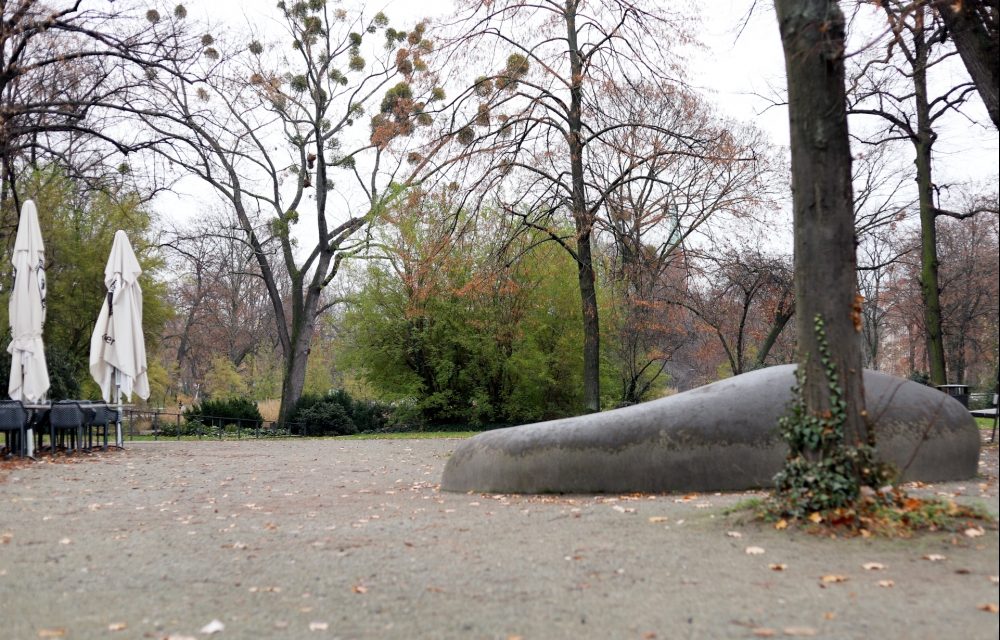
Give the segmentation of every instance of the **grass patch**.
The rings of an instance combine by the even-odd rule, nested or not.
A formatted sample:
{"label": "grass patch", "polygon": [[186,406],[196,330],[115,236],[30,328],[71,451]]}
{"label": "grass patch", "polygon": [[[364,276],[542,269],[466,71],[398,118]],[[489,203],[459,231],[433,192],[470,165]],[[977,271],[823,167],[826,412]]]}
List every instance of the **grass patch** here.
{"label": "grass patch", "polygon": [[974,417],[980,430],[992,431],[994,423],[994,418]]}
{"label": "grass patch", "polygon": [[[478,434],[478,431],[429,431],[425,432],[377,433],[365,433],[342,436],[308,437],[311,440],[390,440],[468,438]],[[179,441],[186,442],[209,441],[219,441],[218,436],[203,435],[200,439],[197,435],[169,436],[162,435],[157,437],[146,435],[125,436],[126,442]],[[295,438],[301,440],[301,436],[272,436],[255,438],[252,431],[248,430],[238,439],[243,440],[266,440]],[[236,434],[226,434],[223,440],[237,440]]]}
{"label": "grass patch", "polygon": [[478,431],[429,431],[425,432],[413,432],[365,434],[365,433],[342,436],[338,436],[334,439],[360,440],[403,439],[433,439],[466,438],[471,437],[481,432]]}
{"label": "grass patch", "polygon": [[766,507],[766,499],[758,497],[753,497],[741,500],[735,504],[723,509],[722,514],[726,516],[747,512],[756,514]]}

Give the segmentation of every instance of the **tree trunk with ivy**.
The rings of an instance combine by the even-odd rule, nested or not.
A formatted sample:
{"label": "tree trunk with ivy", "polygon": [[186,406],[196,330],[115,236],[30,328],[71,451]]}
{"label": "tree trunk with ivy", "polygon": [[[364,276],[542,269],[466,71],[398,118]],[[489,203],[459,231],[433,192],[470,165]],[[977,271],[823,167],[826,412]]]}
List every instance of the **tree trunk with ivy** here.
{"label": "tree trunk with ivy", "polygon": [[799,357],[797,398],[792,415],[783,419],[782,430],[791,447],[788,463],[777,478],[778,490],[792,516],[850,504],[858,496],[866,471],[866,456],[855,453],[868,451],[871,442],[866,424],[860,343],[861,315],[857,293],[851,164],[844,84],[844,17],[835,0],[775,0],[786,64],[791,141],[794,224],[794,264]]}

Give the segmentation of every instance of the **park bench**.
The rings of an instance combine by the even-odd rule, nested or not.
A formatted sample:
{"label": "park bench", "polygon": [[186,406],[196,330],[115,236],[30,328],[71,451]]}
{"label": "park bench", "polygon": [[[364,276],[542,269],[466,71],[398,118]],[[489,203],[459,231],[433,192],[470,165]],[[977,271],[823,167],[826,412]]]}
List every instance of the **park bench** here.
{"label": "park bench", "polygon": [[998,407],[998,394],[994,394],[992,398],[992,406],[988,408],[972,410],[971,409],[970,414],[975,417],[992,418],[993,422],[993,428],[991,433],[990,442],[994,442],[997,428],[998,418],[997,405]]}

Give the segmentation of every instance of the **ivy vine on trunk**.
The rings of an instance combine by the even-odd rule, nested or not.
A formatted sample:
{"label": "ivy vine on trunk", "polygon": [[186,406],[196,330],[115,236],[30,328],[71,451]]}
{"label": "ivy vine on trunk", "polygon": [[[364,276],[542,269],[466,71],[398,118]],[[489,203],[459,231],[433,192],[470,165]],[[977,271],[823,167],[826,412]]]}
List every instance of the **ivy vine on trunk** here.
{"label": "ivy vine on trunk", "polygon": [[808,410],[802,391],[806,381],[805,368],[799,367],[790,413],[779,420],[780,431],[790,450],[785,466],[775,477],[776,495],[782,514],[795,518],[803,518],[811,513],[852,507],[860,498],[861,488],[866,486],[876,490],[890,482],[896,474],[893,466],[876,461],[874,428],[866,429],[868,441],[852,443],[845,436],[848,408],[838,371],[831,354],[822,315],[816,314],[813,326],[818,346],[819,359],[829,393],[829,409],[819,413]]}

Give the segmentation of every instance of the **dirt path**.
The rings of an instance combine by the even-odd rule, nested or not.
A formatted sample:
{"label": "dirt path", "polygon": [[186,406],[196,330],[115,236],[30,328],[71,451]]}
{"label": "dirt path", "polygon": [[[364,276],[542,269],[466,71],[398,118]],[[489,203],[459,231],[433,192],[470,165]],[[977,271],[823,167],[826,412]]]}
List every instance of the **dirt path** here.
{"label": "dirt path", "polygon": [[[834,638],[997,638],[998,614],[978,608],[998,603],[998,535],[994,528],[977,537],[936,533],[907,540],[830,540],[736,521],[722,512],[748,495],[553,497],[441,494],[436,487],[454,440],[272,441],[131,444],[128,449],[62,463],[8,464],[0,470],[0,638],[201,638],[200,629],[215,619],[226,626],[215,638],[721,638],[807,636]],[[920,488],[923,493],[958,495],[999,512],[995,446],[991,447],[977,480]],[[823,583],[822,576],[841,576],[845,581]],[[865,570],[864,563],[880,563],[882,570]]]}

